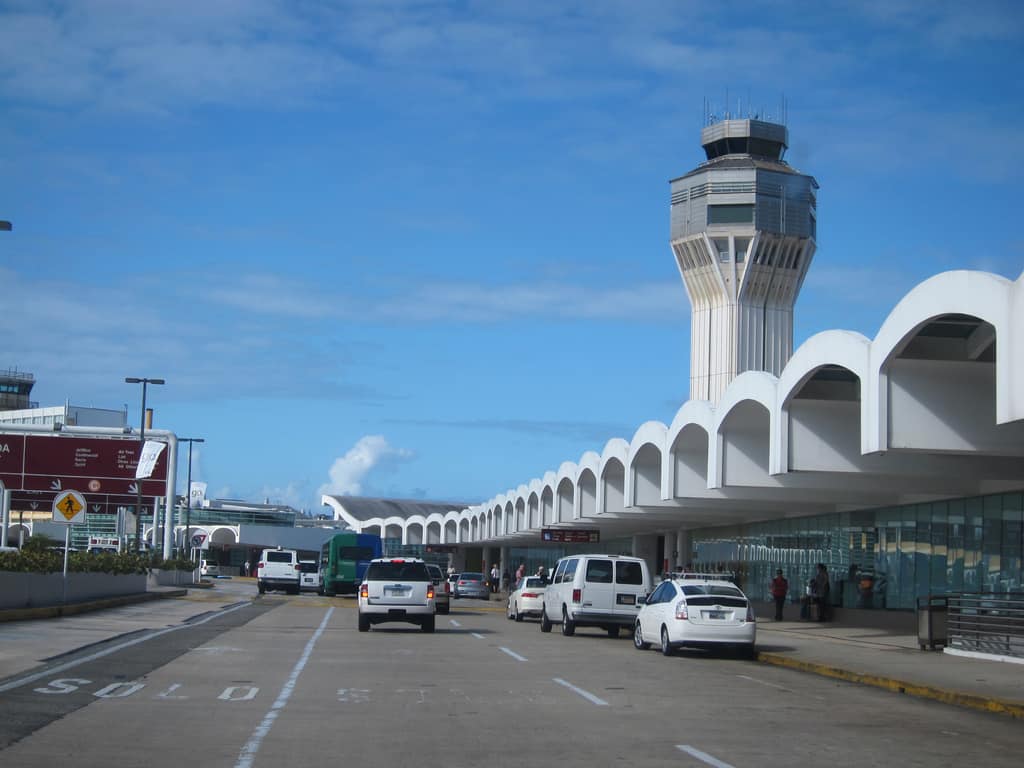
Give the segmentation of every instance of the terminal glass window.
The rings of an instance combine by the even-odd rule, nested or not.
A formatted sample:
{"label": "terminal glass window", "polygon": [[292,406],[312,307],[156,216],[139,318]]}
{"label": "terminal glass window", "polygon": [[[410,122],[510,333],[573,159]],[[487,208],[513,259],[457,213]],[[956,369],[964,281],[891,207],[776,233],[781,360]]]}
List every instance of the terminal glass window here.
{"label": "terminal glass window", "polygon": [[709,205],[707,209],[707,225],[713,225],[754,223],[754,204],[729,204],[727,205]]}

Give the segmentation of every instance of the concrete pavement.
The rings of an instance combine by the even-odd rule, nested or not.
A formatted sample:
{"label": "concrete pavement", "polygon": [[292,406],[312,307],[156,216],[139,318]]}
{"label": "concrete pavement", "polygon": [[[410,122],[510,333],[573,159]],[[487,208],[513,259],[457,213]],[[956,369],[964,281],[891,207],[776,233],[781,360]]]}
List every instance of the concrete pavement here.
{"label": "concrete pavement", "polygon": [[[758,662],[886,689],[897,695],[909,695],[1024,720],[1024,663],[964,657],[940,651],[920,651],[916,634],[908,634],[906,629],[885,629],[834,623],[758,620]],[[44,664],[47,659],[131,632],[169,626],[256,596],[253,579],[235,579],[230,582],[214,582],[211,589],[167,590],[157,609],[131,611],[131,606],[113,607],[102,603],[78,606],[78,613],[57,618],[46,612],[5,622],[0,614],[0,681]],[[459,600],[462,608],[504,612],[505,595],[494,597],[488,607]],[[153,595],[139,595],[138,601],[151,600]]]}

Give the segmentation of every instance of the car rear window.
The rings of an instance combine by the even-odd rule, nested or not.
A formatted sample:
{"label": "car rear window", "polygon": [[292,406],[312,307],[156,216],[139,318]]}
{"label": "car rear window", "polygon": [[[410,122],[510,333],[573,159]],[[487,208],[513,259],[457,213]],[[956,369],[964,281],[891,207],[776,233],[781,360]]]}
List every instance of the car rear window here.
{"label": "car rear window", "polygon": [[298,565],[299,572],[310,573],[314,573],[318,571],[318,565],[314,562],[304,562],[300,561]]}
{"label": "car rear window", "polygon": [[626,561],[616,563],[616,583],[620,584],[639,585],[643,585],[643,571],[641,563]]}
{"label": "car rear window", "polygon": [[266,562],[278,562],[291,563],[292,561],[293,554],[289,552],[280,552],[272,551],[266,553]]}
{"label": "car rear window", "polygon": [[613,573],[613,565],[611,560],[591,560],[587,562],[585,581],[589,583],[604,583],[608,584],[612,583]]}
{"label": "car rear window", "polygon": [[459,575],[460,580],[469,581],[482,581],[483,577],[482,573],[467,572]]}
{"label": "car rear window", "polygon": [[407,581],[431,581],[430,576],[424,563],[402,562],[385,562],[383,563],[371,563],[367,570],[366,579],[376,581],[402,580]]}
{"label": "car rear window", "polygon": [[523,585],[524,588],[541,588],[546,587],[546,582],[543,578],[537,577],[530,577],[526,579]]}

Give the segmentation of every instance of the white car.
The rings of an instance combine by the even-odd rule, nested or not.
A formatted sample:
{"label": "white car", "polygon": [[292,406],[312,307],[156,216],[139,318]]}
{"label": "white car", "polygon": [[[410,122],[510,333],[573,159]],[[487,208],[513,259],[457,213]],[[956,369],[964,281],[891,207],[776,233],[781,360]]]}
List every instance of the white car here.
{"label": "white car", "polygon": [[544,595],[540,626],[542,632],[550,632],[554,623],[560,623],[562,635],[572,636],[578,627],[597,627],[606,630],[610,637],[617,637],[621,629],[632,630],[641,605],[650,591],[651,581],[647,564],[642,558],[612,555],[582,554],[566,556],[559,560]]}
{"label": "white car", "polygon": [[755,656],[756,622],[753,606],[741,590],[731,582],[722,579],[720,574],[701,574],[687,573],[662,582],[648,598],[641,608],[634,626],[634,646],[640,651],[657,642],[664,656],[671,655],[676,648],[687,647],[733,649],[748,657]]}
{"label": "white car", "polygon": [[511,620],[522,621],[524,617],[529,616],[540,617],[542,609],[547,582],[543,577],[535,576],[527,576],[519,580],[509,597],[507,607],[507,618]]}
{"label": "white car", "polygon": [[219,564],[206,560],[202,560],[200,566],[200,576],[209,576],[216,577],[220,575]]}
{"label": "white car", "polygon": [[316,561],[308,560],[300,560],[298,566],[300,585],[300,591],[304,590],[315,591],[319,591],[319,569]]}
{"label": "white car", "polygon": [[360,632],[367,632],[372,625],[385,622],[406,622],[416,624],[425,632],[435,632],[435,587],[425,562],[418,558],[378,558],[370,561],[358,592],[358,628]]}

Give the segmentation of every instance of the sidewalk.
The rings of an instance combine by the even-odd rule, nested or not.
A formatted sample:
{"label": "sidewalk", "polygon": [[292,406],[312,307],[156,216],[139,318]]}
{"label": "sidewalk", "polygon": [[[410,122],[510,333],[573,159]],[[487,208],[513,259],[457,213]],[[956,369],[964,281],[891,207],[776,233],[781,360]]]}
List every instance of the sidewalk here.
{"label": "sidewalk", "polygon": [[760,662],[877,687],[897,693],[1024,719],[1024,663],[966,657],[940,651],[920,651],[917,635],[868,627],[856,627],[830,623],[758,620],[758,658]]}

